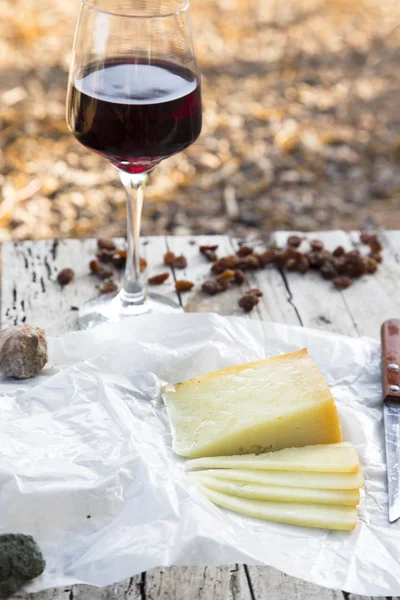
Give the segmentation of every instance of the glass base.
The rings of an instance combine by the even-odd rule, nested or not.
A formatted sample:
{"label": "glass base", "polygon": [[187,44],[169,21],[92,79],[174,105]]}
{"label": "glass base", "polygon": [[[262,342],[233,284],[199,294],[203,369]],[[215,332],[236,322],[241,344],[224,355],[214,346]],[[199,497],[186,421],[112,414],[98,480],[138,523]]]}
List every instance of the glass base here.
{"label": "glass base", "polygon": [[150,293],[146,295],[144,302],[137,304],[125,302],[120,293],[113,293],[109,294],[102,294],[86,302],[80,309],[78,315],[78,323],[81,329],[89,329],[101,324],[112,321],[118,321],[129,317],[152,313],[178,313],[183,312],[182,307],[176,302],[160,294]]}

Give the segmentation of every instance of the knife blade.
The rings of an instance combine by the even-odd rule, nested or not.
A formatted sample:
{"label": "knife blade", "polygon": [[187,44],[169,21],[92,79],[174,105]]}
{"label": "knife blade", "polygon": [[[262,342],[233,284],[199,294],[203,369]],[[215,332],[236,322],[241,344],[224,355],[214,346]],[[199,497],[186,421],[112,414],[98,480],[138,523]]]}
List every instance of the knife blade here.
{"label": "knife blade", "polygon": [[389,319],[382,324],[381,331],[382,353],[382,377],[384,414],[388,491],[389,515],[389,521],[394,523],[400,516],[400,319]]}

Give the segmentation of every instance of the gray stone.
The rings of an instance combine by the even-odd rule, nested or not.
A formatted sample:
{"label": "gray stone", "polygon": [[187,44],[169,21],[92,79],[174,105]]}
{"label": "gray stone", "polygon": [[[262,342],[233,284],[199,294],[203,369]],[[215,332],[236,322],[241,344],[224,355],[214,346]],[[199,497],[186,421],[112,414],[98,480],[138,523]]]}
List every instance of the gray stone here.
{"label": "gray stone", "polygon": [[0,375],[21,379],[29,378],[38,375],[48,360],[47,351],[47,344],[44,330],[40,328],[34,328],[27,324],[19,326],[11,327],[0,331]]}

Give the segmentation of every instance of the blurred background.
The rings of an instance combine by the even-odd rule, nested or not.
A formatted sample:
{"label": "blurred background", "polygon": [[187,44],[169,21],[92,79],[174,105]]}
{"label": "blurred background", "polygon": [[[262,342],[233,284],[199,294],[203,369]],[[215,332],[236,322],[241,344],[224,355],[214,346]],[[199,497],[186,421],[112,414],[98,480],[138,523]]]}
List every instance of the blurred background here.
{"label": "blurred background", "polygon": [[[274,229],[345,229],[381,226],[400,229],[400,0],[192,0],[192,15],[202,74],[204,110],[204,125],[200,139],[184,153],[165,161],[153,173],[147,189],[142,234],[175,234],[232,233],[238,235],[258,235]],[[106,161],[78,145],[65,125],[65,96],[72,41],[80,4],[80,0],[0,0],[0,87],[1,167],[0,240],[125,234],[125,199],[116,172]]]}

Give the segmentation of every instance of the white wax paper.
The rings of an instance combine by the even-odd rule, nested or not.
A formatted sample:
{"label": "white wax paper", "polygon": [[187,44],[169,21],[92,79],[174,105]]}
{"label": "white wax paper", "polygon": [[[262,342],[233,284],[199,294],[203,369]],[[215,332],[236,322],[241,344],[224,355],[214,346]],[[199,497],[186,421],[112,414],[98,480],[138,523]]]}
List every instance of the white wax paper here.
{"label": "white wax paper", "polygon": [[[381,395],[379,342],[364,338],[356,339],[306,329],[207,314],[184,314],[173,316],[150,316],[131,319],[120,324],[104,325],[90,331],[69,333],[49,340],[50,363],[38,378],[23,382],[0,381],[0,531],[33,534],[43,551],[48,565],[43,575],[25,588],[28,592],[80,583],[105,586],[158,566],[181,565],[267,564],[289,574],[323,586],[371,596],[400,595],[400,523],[388,524],[386,475]],[[338,405],[344,438],[356,445],[366,478],[355,532],[348,533],[298,527],[250,519],[212,505],[189,481],[185,469],[185,461],[172,453],[170,430],[160,391],[164,382],[174,383],[212,370],[306,347],[326,378]]]}

